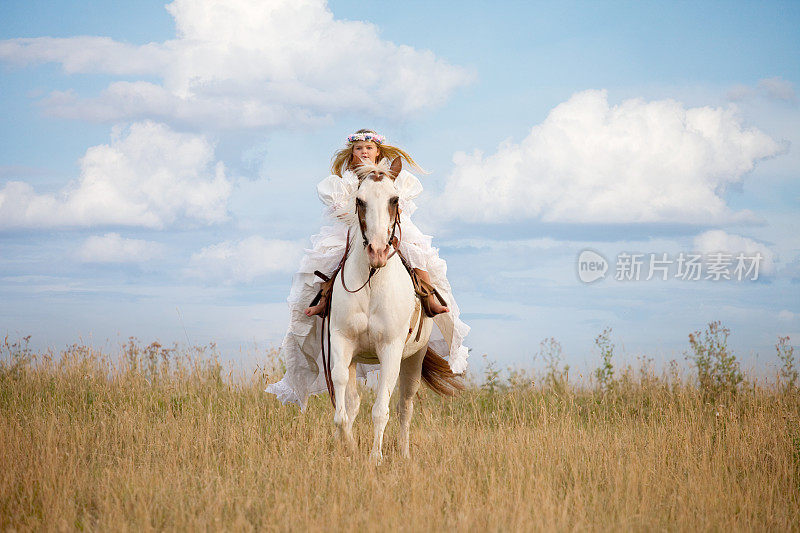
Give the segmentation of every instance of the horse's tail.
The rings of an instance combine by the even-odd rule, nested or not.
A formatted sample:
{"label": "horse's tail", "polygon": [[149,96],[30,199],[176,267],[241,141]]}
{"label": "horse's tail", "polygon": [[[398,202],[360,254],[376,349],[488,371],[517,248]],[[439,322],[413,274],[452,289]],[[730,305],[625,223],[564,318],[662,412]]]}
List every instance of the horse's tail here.
{"label": "horse's tail", "polygon": [[422,367],[421,376],[429,388],[438,394],[450,396],[454,395],[459,391],[464,390],[465,386],[463,382],[462,376],[453,373],[450,368],[448,362],[432,349],[428,347],[422,363]]}

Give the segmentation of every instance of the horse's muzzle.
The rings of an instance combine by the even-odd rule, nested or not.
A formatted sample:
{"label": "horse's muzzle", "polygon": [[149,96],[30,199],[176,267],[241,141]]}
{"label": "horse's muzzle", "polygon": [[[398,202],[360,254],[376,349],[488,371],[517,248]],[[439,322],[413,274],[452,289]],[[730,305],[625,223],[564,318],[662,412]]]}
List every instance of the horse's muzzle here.
{"label": "horse's muzzle", "polygon": [[367,249],[370,267],[375,268],[380,268],[384,267],[387,263],[390,249],[390,245],[388,243],[381,251],[377,251],[373,248],[372,244],[368,244]]}

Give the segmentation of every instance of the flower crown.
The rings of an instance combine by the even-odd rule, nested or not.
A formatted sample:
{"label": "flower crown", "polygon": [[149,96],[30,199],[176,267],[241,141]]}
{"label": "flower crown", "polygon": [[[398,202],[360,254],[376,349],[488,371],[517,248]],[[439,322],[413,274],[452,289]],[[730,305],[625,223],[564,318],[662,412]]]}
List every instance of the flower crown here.
{"label": "flower crown", "polygon": [[368,132],[361,133],[357,133],[350,135],[347,139],[348,143],[351,143],[359,141],[371,141],[376,143],[380,145],[385,141],[385,137],[376,133]]}

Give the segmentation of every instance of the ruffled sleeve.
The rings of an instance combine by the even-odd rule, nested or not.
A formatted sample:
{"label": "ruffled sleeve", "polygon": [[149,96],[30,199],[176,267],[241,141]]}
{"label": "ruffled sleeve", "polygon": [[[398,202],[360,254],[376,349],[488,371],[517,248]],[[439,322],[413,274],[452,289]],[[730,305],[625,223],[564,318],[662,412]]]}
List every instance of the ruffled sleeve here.
{"label": "ruffled sleeve", "polygon": [[320,199],[326,206],[325,215],[334,218],[347,222],[354,214],[354,193],[357,188],[357,179],[353,173],[349,171],[345,171],[342,177],[335,175],[331,175],[321,181],[317,186],[317,192]]}
{"label": "ruffled sleeve", "polygon": [[400,200],[399,206],[403,215],[409,216],[418,208],[412,200],[422,193],[423,189],[422,185],[416,176],[405,170],[402,170],[395,181],[395,185],[398,191]]}

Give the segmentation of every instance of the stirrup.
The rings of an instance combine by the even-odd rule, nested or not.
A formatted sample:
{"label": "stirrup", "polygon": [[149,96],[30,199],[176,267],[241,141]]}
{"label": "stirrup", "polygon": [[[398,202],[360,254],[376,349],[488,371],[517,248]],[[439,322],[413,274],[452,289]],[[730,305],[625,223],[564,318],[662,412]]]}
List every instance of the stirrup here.
{"label": "stirrup", "polygon": [[322,286],[308,307],[316,306],[324,297],[326,305],[324,309],[317,313],[310,315],[313,316],[317,315],[323,318],[327,317],[329,306],[327,305],[333,283],[334,276],[329,277],[317,270],[313,273],[323,280]]}
{"label": "stirrup", "polygon": [[447,303],[438,291],[432,284],[428,283],[416,276],[416,282],[415,292],[420,299],[423,310],[428,317],[432,318],[439,314],[433,312],[428,301],[429,296],[433,294],[442,306],[448,307]]}
{"label": "stirrup", "polygon": [[[424,311],[427,317],[432,318],[444,312],[440,312],[436,313],[431,309],[429,301],[427,296],[425,297],[420,296],[421,304]],[[447,307],[447,303],[436,290],[433,293],[439,301],[441,305]]]}

